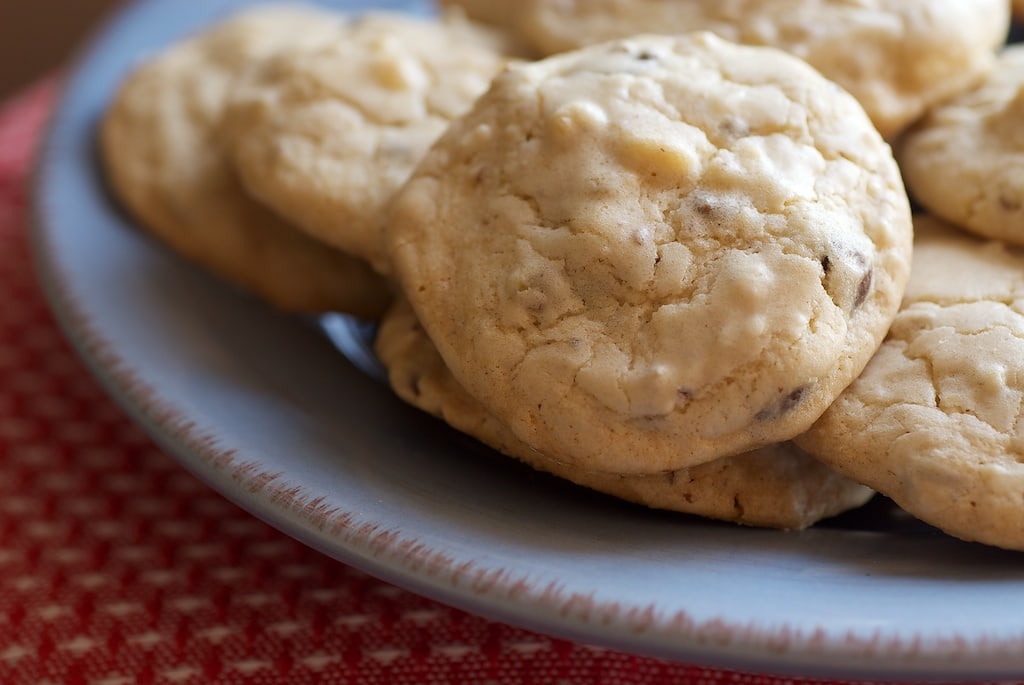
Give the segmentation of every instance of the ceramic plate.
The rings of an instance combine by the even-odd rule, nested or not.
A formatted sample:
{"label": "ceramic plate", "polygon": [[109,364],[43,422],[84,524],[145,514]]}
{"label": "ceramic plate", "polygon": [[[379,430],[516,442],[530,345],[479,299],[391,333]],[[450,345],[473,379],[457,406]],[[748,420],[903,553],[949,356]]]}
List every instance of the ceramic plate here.
{"label": "ceramic plate", "polygon": [[[67,334],[107,388],[158,442],[198,476],[257,516],[325,553],[398,585],[475,613],[569,639],[688,662],[763,672],[861,678],[995,678],[1024,674],[1024,556],[960,542],[889,517],[883,504],[829,526],[795,534],[745,529],[634,507],[566,485],[504,460],[404,405],[367,372],[369,360],[340,354],[318,325],[274,312],[193,269],[132,229],[106,196],[95,160],[95,126],[125,70],[157,48],[242,4],[233,0],[151,0],[130,6],[110,23],[78,65],[53,125],[38,177],[35,243],[43,282]],[[331,329],[357,351],[365,330],[341,318]],[[372,6],[423,11],[425,6],[407,2],[334,4],[348,10]]]}

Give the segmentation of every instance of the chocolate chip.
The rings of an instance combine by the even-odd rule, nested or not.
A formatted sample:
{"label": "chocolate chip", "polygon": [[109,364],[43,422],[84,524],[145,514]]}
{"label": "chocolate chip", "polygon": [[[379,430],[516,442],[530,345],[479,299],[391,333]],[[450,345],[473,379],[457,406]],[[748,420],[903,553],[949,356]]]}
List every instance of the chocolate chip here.
{"label": "chocolate chip", "polygon": [[873,283],[873,276],[874,270],[872,269],[867,272],[861,280],[858,285],[856,297],[854,303],[854,309],[856,309],[863,305],[871,290]]}
{"label": "chocolate chip", "polygon": [[654,54],[647,50],[643,50],[637,55],[637,59],[643,61],[648,61],[653,60],[657,57]]}
{"label": "chocolate chip", "polygon": [[808,389],[805,385],[794,390],[772,405],[763,409],[756,414],[756,419],[760,421],[765,421],[775,419],[780,417],[791,411],[800,404]]}
{"label": "chocolate chip", "polygon": [[872,289],[874,276],[871,255],[853,249],[840,243],[830,245],[827,249],[827,253],[820,256],[819,261],[822,271],[822,285],[837,307],[850,314],[864,304]]}

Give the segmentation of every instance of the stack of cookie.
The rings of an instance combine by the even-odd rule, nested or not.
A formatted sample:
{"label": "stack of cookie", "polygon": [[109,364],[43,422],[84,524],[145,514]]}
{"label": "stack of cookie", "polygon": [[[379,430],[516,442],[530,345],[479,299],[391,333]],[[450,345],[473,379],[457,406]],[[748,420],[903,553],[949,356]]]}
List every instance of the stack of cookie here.
{"label": "stack of cookie", "polygon": [[[878,489],[921,518],[964,538],[1024,549],[1024,527],[1003,520],[1024,502],[1013,476],[1023,443],[1024,359],[1024,261],[1008,247],[973,240],[929,218],[914,219],[890,142],[897,142],[904,171],[918,164],[923,185],[967,214],[946,219],[971,227],[994,203],[1011,213],[1024,207],[1011,176],[990,193],[959,179],[928,180],[943,156],[984,146],[958,125],[1015,108],[995,57],[1009,27],[1009,0],[824,1],[530,0],[508,4],[462,0],[440,20],[371,13],[355,18],[318,10],[260,9],[241,14],[160,54],[129,77],[105,118],[102,137],[108,177],[136,221],[186,256],[289,311],[344,311],[380,321],[377,350],[397,395],[503,453],[578,484],[647,505],[752,525],[799,529],[863,503]],[[987,159],[960,168],[977,171],[981,188],[998,173]],[[996,133],[1004,147],[1024,135],[967,123]]]}
{"label": "stack of cookie", "polygon": [[501,36],[452,16],[446,21],[427,21],[396,14],[376,14],[356,18],[314,8],[280,6],[248,10],[174,46],[137,68],[121,87],[103,122],[101,140],[108,179],[119,199],[139,223],[184,256],[199,263],[225,279],[288,311],[342,311],[373,319],[381,315],[391,299],[391,284],[370,266],[378,261],[385,205],[448,122],[466,110],[508,60],[501,54]]}

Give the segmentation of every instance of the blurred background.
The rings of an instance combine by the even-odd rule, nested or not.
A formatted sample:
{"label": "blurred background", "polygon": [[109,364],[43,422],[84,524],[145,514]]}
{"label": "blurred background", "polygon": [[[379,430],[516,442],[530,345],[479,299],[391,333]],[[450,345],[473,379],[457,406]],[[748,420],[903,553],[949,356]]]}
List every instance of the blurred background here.
{"label": "blurred background", "polygon": [[66,64],[68,59],[75,54],[85,40],[97,27],[102,18],[125,0],[0,0],[0,100],[5,98],[55,68]]}

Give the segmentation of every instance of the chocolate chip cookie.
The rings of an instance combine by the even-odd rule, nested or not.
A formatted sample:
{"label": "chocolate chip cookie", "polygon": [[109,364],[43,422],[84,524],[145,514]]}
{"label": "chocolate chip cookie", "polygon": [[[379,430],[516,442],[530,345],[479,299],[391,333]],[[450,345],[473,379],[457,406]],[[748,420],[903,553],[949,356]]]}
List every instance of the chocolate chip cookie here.
{"label": "chocolate chip cookie", "polygon": [[645,36],[604,44],[505,70],[467,116],[457,120],[429,153],[396,200],[387,242],[400,284],[456,381],[519,439],[572,468],[629,474],[676,470],[790,439],[805,430],[860,372],[885,335],[902,295],[909,269],[912,229],[907,197],[889,148],[855,100],[801,61],[775,49],[742,47],[704,33],[681,37]]}

